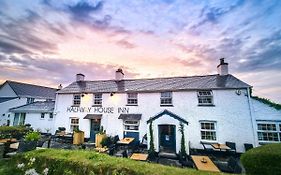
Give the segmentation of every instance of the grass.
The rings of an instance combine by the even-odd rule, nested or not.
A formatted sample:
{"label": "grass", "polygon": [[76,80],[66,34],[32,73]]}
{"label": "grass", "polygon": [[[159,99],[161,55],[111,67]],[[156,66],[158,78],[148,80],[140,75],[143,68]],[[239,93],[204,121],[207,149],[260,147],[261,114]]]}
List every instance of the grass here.
{"label": "grass", "polygon": [[[223,173],[217,173],[201,171],[189,168],[179,168],[167,166],[151,163],[136,161],[124,158],[119,158],[113,157],[103,154],[97,153],[92,151],[76,150],[63,150],[47,149],[45,150],[39,150],[28,152],[24,154],[20,154],[12,159],[8,161],[0,161],[0,174],[20,174],[19,170],[16,166],[20,163],[24,163],[30,167],[27,168],[35,168],[37,172],[42,172],[45,168],[49,168],[49,174],[57,175],[62,174],[76,175],[83,174],[114,174],[143,175],[147,174],[154,175],[179,175],[183,174],[188,175],[208,175],[225,174]],[[37,160],[30,166],[30,158],[34,158]]]}

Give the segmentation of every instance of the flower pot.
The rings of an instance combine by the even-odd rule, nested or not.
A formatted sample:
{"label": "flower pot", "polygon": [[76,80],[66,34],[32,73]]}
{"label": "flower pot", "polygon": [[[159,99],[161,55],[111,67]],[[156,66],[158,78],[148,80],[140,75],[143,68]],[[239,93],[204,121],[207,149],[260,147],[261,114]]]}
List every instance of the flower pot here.
{"label": "flower pot", "polygon": [[78,145],[85,143],[84,142],[84,132],[82,131],[78,131],[80,132],[74,132],[73,139],[73,144]]}
{"label": "flower pot", "polygon": [[106,137],[106,134],[96,134],[95,139],[96,148],[97,147],[102,147],[101,142],[103,139],[104,138]]}

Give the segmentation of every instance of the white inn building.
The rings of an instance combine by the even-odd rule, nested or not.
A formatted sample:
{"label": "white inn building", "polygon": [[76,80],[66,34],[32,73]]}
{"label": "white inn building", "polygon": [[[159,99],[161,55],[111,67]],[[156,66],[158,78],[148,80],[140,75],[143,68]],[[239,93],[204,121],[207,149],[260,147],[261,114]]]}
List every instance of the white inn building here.
{"label": "white inn building", "polygon": [[182,77],[138,79],[124,79],[124,75],[121,69],[117,69],[115,79],[111,80],[89,81],[84,80],[84,74],[77,74],[75,82],[57,92],[54,114],[55,121],[54,128],[63,127],[69,132],[78,127],[85,132],[85,136],[94,141],[95,135],[102,125],[108,135],[119,135],[120,138],[127,137],[133,137],[140,142],[146,133],[150,141],[149,126],[152,122],[154,139],[154,143],[156,151],[167,150],[179,152],[181,135],[179,131],[180,122],[184,124],[184,130],[186,142],[186,148],[193,148],[202,149],[201,141],[206,142],[217,142],[219,143],[232,142],[236,143],[237,152],[244,152],[244,144],[249,143],[257,146],[260,144],[274,142],[280,142],[281,136],[281,112],[277,110],[251,98],[249,94],[251,86],[240,80],[228,73],[228,65],[222,58],[217,68],[219,73],[214,75]]}

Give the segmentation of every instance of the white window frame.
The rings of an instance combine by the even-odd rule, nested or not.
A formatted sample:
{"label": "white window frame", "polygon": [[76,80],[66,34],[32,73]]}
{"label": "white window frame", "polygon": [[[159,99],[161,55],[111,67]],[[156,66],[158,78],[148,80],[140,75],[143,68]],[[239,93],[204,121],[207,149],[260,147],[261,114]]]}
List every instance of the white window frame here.
{"label": "white window frame", "polygon": [[[81,104],[81,98],[82,98],[81,94],[73,94],[73,106],[80,106]],[[78,97],[79,97],[79,98],[78,99]],[[79,103],[78,104],[78,102],[79,102]]]}
{"label": "white window frame", "polygon": [[[76,126],[79,130],[79,125],[80,121],[78,117],[70,117],[70,130],[72,133],[75,127],[76,129]],[[78,120],[78,123],[73,123],[72,124],[73,120]]]}
{"label": "white window frame", "polygon": [[138,105],[138,93],[127,93],[127,105],[136,106]]}
{"label": "white window frame", "polygon": [[[169,106],[173,105],[173,95],[171,91],[164,91],[166,92],[161,92],[160,95],[160,106]],[[166,103],[168,99],[169,102],[170,100],[170,103]],[[168,94],[170,95],[167,95]]]}
{"label": "white window frame", "polygon": [[[46,119],[45,118],[46,113],[41,113],[40,118],[42,120]],[[42,116],[43,116],[43,117],[42,118]]]}
{"label": "white window frame", "polygon": [[[24,125],[25,124],[26,114],[27,113],[15,113],[14,117],[13,126]],[[18,117],[17,123],[15,123],[15,118]]]}
{"label": "white window frame", "polygon": [[[124,127],[124,131],[127,132],[139,132],[139,124],[140,124],[139,120],[124,120],[123,123]],[[137,129],[132,129],[134,128],[130,129],[126,128],[129,127],[129,128],[132,127],[137,127]],[[131,122],[136,122],[134,123]]]}
{"label": "white window frame", "polygon": [[[200,121],[200,137],[201,141],[214,142],[218,141],[217,140],[217,122],[215,121]],[[215,139],[206,139],[207,136],[205,136],[204,140],[203,137],[202,132],[207,132],[216,134],[214,135]],[[206,129],[207,128],[202,128],[202,124],[213,124],[214,127],[209,129],[208,128]]]}
{"label": "white window frame", "polygon": [[[201,106],[210,106],[214,105],[213,94],[212,90],[202,90],[197,92],[198,101],[198,105]],[[207,101],[209,101],[207,100],[211,99],[211,102],[206,102]],[[205,101],[205,102],[204,102],[201,101]]]}
{"label": "white window frame", "polygon": [[[257,128],[258,142],[261,143],[277,143],[281,142],[281,121],[257,121]],[[277,140],[264,140],[263,135],[262,137],[258,136],[261,134],[266,134],[268,138],[269,137],[270,137],[269,135],[273,134],[277,134]],[[270,125],[275,125],[275,129],[274,131],[273,127],[271,131],[269,127],[267,126]],[[265,125],[265,128],[263,129],[258,126],[261,125]]]}
{"label": "white window frame", "polygon": [[34,102],[35,100],[35,98],[29,98],[28,96],[26,104],[29,104]]}
{"label": "white window frame", "polygon": [[97,94],[93,94],[94,99],[93,104],[93,106],[102,106],[102,93],[95,93]]}
{"label": "white window frame", "polygon": [[[49,120],[52,120],[54,118],[53,113],[49,113]],[[51,118],[51,116],[52,116],[52,117]]]}

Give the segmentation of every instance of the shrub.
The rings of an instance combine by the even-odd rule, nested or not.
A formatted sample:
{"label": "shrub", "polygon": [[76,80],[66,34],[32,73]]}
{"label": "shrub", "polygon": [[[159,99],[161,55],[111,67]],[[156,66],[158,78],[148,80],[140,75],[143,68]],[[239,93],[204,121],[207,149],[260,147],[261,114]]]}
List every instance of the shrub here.
{"label": "shrub", "polygon": [[277,174],[281,172],[281,143],[276,143],[278,144],[270,144],[258,147],[250,150],[245,153],[241,155],[241,161],[246,170],[247,175],[248,174],[259,175],[270,175]]}
{"label": "shrub", "polygon": [[41,134],[40,133],[35,131],[30,131],[32,132],[28,132],[24,138],[25,141],[37,141],[41,138]]}
{"label": "shrub", "polygon": [[[16,171],[20,170],[16,166],[23,165],[22,170],[26,171],[27,169],[35,171],[41,174],[47,167],[48,171],[48,175],[60,175],[64,174],[73,175],[83,175],[87,174],[92,175],[96,174],[103,175],[115,174],[116,175],[147,175],[145,174],[154,175],[179,175],[183,174],[194,175],[207,175],[218,174],[216,173],[198,171],[194,169],[184,168],[178,168],[151,163],[143,162],[136,161],[124,158],[117,158],[91,151],[73,150],[43,149],[45,150],[38,150],[27,152],[24,154],[19,154],[12,158],[9,166]],[[32,166],[29,166],[31,161],[32,161]],[[14,174],[24,174],[24,172],[19,173]],[[1,171],[1,164],[0,169]]]}
{"label": "shrub", "polygon": [[25,134],[33,129],[29,128],[28,128],[24,126],[0,126],[0,139],[11,138],[15,138],[20,139],[25,135],[27,135]]}

